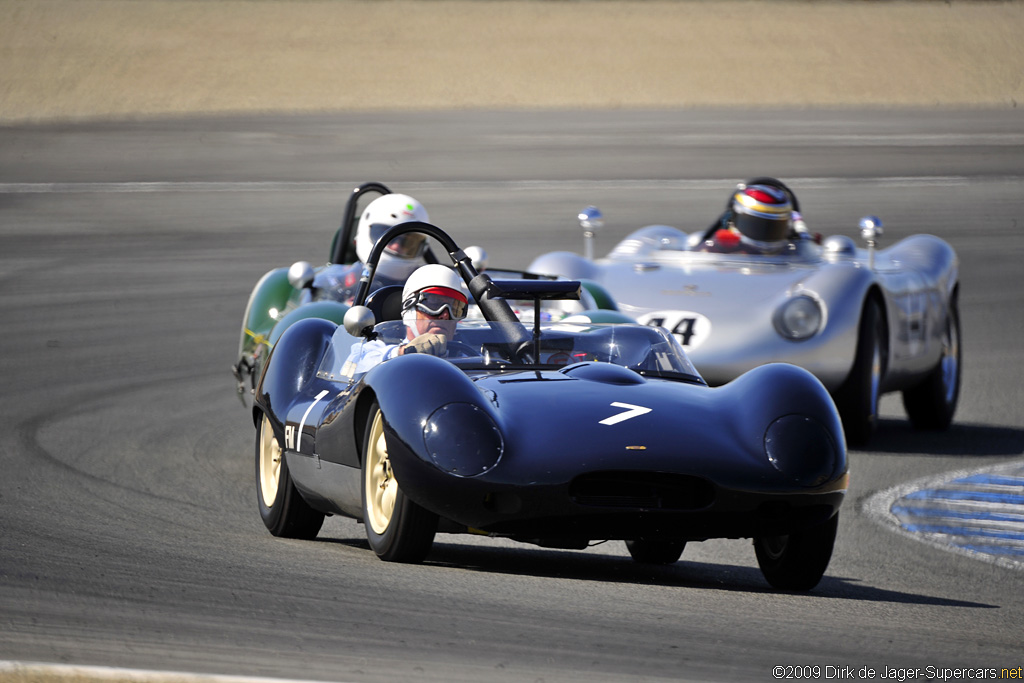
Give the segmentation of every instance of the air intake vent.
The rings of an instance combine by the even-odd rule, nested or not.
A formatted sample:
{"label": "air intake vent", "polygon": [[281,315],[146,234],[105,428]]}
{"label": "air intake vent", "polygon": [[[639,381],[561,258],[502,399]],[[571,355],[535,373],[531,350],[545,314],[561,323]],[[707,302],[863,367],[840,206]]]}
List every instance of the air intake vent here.
{"label": "air intake vent", "polygon": [[596,507],[677,510],[698,510],[708,507],[714,501],[715,491],[712,483],[700,477],[662,473],[614,471],[585,474],[574,479],[569,488],[570,498],[577,504]]}

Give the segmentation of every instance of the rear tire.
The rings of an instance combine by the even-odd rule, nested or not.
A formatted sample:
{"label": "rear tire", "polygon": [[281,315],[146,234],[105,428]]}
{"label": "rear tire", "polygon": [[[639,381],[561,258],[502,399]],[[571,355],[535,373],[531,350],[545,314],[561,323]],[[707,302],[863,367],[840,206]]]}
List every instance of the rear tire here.
{"label": "rear tire", "polygon": [[316,537],[324,521],[325,514],[310,507],[292,483],[283,451],[274,433],[268,417],[264,414],[256,433],[255,467],[257,500],[262,520],[273,536],[302,539],[312,539]]}
{"label": "rear tire", "polygon": [[960,321],[958,307],[958,294],[955,293],[950,300],[943,341],[942,356],[938,364],[920,384],[903,392],[903,403],[913,427],[917,429],[937,431],[947,429],[951,423],[957,406],[960,388],[961,374],[961,350]]}
{"label": "rear tire", "polygon": [[858,331],[858,341],[853,364],[849,376],[836,392],[834,399],[841,418],[847,443],[853,446],[865,446],[876,428],[882,380],[887,366],[887,335],[884,314],[876,299],[869,298],[864,307]]}
{"label": "rear tire", "polygon": [[421,507],[407,497],[401,489],[391,467],[383,425],[383,414],[375,402],[371,407],[365,432],[362,452],[363,466],[363,520],[369,544],[380,559],[391,562],[416,563],[423,561],[431,549],[438,523],[437,515]]}
{"label": "rear tire", "polygon": [[832,518],[822,524],[787,535],[758,537],[753,540],[758,564],[766,580],[775,588],[782,590],[807,591],[813,588],[819,583],[827,568],[832,554],[838,526],[838,512]]}
{"label": "rear tire", "polygon": [[624,542],[634,561],[645,564],[673,564],[679,560],[685,548],[686,542],[674,540],[640,538]]}

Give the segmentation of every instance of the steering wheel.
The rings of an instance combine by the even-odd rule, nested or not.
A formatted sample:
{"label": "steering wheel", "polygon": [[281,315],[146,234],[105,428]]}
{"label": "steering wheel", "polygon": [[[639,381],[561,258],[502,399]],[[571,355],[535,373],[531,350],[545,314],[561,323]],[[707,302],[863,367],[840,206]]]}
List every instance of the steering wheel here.
{"label": "steering wheel", "polygon": [[478,357],[482,355],[480,348],[462,341],[452,340],[448,340],[446,350],[446,354],[449,358]]}

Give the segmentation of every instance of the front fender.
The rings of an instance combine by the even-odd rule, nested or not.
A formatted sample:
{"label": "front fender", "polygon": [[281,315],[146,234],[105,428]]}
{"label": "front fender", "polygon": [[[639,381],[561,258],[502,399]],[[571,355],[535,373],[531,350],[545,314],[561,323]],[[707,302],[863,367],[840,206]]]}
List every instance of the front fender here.
{"label": "front fender", "polygon": [[384,417],[390,463],[404,493],[417,503],[442,515],[450,514],[444,501],[439,501],[436,486],[438,474],[442,472],[455,477],[472,477],[496,465],[501,456],[503,440],[494,407],[484,393],[460,370],[446,361],[433,356],[417,354],[399,357],[385,362],[368,372],[364,381],[374,393]]}
{"label": "front fender", "polygon": [[[774,363],[754,368],[727,384],[712,390],[724,406],[744,406],[743,412],[733,412],[733,429],[736,436],[751,451],[762,451],[773,446],[786,450],[775,467],[804,486],[843,479],[848,469],[846,445],[841,420],[833,400],[820,380],[803,368],[785,363]],[[780,440],[772,445],[773,438]]]}
{"label": "front fender", "polygon": [[451,403],[470,403],[490,412],[494,409],[466,374],[445,360],[426,354],[412,354],[397,357],[374,367],[364,378],[365,385],[373,390],[390,430],[405,443],[414,446],[421,446],[423,426],[432,413],[441,406]]}
{"label": "front fender", "polygon": [[238,349],[238,359],[252,365],[262,353],[262,347],[266,345],[277,320],[278,311],[284,310],[294,290],[288,280],[288,268],[278,268],[265,273],[252,290],[244,313]]}

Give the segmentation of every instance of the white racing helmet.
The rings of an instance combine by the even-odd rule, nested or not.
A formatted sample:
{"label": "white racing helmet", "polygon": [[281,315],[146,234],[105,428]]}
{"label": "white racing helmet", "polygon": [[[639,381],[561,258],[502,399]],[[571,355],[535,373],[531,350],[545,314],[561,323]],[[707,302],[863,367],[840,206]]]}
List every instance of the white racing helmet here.
{"label": "white racing helmet", "polygon": [[462,288],[462,280],[455,271],[448,267],[438,264],[430,264],[419,267],[409,278],[403,288],[402,304],[403,318],[407,325],[416,320],[416,309],[438,316],[443,309],[447,307],[450,319],[457,320],[465,317],[468,305],[468,299]]}
{"label": "white racing helmet", "polygon": [[[356,230],[356,252],[360,261],[366,263],[374,245],[383,233],[393,226],[410,221],[429,222],[429,217],[424,207],[415,199],[405,194],[389,194],[377,198],[366,207],[361,216]],[[384,276],[399,279],[408,276],[414,268],[423,264],[423,255],[426,248],[426,237],[420,233],[408,233],[393,240],[383,251],[376,271]]]}

